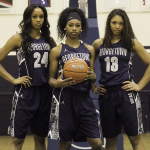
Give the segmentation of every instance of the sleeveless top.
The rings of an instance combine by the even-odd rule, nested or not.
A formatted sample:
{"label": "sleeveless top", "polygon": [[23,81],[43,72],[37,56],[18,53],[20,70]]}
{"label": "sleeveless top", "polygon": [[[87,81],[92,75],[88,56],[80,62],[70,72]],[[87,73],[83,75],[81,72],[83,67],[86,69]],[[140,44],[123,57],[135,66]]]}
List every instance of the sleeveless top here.
{"label": "sleeveless top", "polygon": [[[48,82],[46,78],[49,73],[49,60],[50,46],[45,40],[43,36],[42,35],[39,39],[35,39],[31,37],[30,36],[32,43],[31,41],[30,53],[26,55],[28,55],[29,56],[25,56],[23,51],[22,47],[16,49],[16,51],[19,67],[19,77],[25,76],[27,75],[31,77],[32,79],[30,80],[31,84],[31,86],[40,86],[45,84]],[[23,40],[23,37],[21,33],[22,38]]]}
{"label": "sleeveless top", "polygon": [[[90,62],[91,52],[85,47],[83,42],[81,40],[80,46],[77,48],[75,48],[71,47],[63,42],[62,43],[62,48],[60,53],[59,62],[59,73],[60,75],[62,71],[65,63],[70,59],[73,58],[80,58],[85,61],[88,65],[89,66],[90,66]],[[89,91],[91,89],[91,85],[89,80],[86,80],[80,83],[78,83],[74,85],[69,86],[69,88],[70,88],[83,92]],[[65,79],[65,77],[62,78]]]}
{"label": "sleeveless top", "polygon": [[104,85],[107,86],[117,85],[122,84],[122,82],[126,81],[130,81],[133,77],[132,73],[131,75],[132,65],[132,60],[133,56],[135,53],[129,49],[124,48],[122,43],[121,40],[119,42],[112,44],[111,44],[110,48],[104,48],[104,47],[103,43],[98,49],[100,66],[101,74],[99,81],[99,83]]}

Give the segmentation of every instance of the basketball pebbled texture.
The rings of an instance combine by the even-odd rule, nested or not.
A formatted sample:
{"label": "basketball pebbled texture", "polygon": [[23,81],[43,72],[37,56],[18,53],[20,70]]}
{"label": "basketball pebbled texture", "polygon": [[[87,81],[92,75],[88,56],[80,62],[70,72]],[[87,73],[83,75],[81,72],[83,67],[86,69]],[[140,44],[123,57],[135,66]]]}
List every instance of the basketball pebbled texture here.
{"label": "basketball pebbled texture", "polygon": [[80,83],[84,81],[87,75],[88,67],[87,63],[83,60],[80,58],[71,58],[73,59],[69,59],[65,64],[63,69],[63,73],[65,77],[65,78],[69,78],[72,77],[73,81],[74,79],[76,83]]}

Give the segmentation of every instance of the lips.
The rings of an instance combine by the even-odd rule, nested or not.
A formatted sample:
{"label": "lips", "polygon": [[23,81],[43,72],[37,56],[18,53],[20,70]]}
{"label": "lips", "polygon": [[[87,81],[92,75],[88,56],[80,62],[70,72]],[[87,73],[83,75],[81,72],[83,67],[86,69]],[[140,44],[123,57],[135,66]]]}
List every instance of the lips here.
{"label": "lips", "polygon": [[77,34],[77,32],[71,32],[71,34]]}
{"label": "lips", "polygon": [[41,26],[41,24],[39,23],[37,24],[35,25],[37,26]]}

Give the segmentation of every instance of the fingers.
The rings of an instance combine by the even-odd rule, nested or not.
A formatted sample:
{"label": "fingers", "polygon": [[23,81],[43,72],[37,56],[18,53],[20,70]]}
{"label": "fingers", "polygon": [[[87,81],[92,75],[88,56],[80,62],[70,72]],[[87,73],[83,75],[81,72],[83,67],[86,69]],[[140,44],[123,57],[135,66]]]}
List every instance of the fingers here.
{"label": "fingers", "polygon": [[63,87],[71,86],[72,85],[76,84],[75,80],[72,79],[72,78],[68,78],[62,81],[63,83]]}
{"label": "fingers", "polygon": [[137,86],[134,82],[129,82],[131,83],[125,84],[125,85],[121,87],[121,89],[127,91],[131,91],[136,90]]}
{"label": "fingers", "polygon": [[22,83],[25,87],[26,89],[28,85],[29,88],[31,84],[31,83],[29,79],[33,79],[31,77],[27,76],[23,76],[22,78],[21,76],[22,82]]}
{"label": "fingers", "polygon": [[88,71],[87,70],[87,75],[85,79],[85,80],[94,79],[96,78],[96,76],[93,70],[94,69],[89,68],[91,69]]}
{"label": "fingers", "polygon": [[95,89],[95,94],[104,95],[107,91],[105,88],[101,88],[105,86],[104,85],[101,85]]}

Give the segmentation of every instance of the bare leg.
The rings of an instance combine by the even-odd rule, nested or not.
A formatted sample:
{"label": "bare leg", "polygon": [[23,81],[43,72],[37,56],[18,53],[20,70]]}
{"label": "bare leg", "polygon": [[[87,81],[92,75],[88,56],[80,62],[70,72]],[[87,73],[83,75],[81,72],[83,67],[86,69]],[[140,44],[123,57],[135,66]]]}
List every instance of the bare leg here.
{"label": "bare leg", "polygon": [[23,145],[25,139],[20,139],[12,137],[12,141],[10,146],[10,150],[21,150],[22,149],[22,145]]}
{"label": "bare leg", "polygon": [[118,136],[111,138],[106,138],[106,145],[105,150],[117,150],[117,146]]}
{"label": "bare leg", "polygon": [[144,145],[141,139],[140,135],[136,135],[138,136],[128,136],[129,139],[133,148],[133,150],[145,150]]}
{"label": "bare leg", "polygon": [[90,144],[92,148],[92,150],[102,150],[102,142],[100,138],[87,138],[87,139]]}
{"label": "bare leg", "polygon": [[73,142],[69,141],[64,141],[60,140],[60,143],[59,150],[70,150],[71,146],[71,143]]}
{"label": "bare leg", "polygon": [[46,150],[45,137],[40,137],[34,134],[33,137],[34,135],[35,146],[35,150]]}

